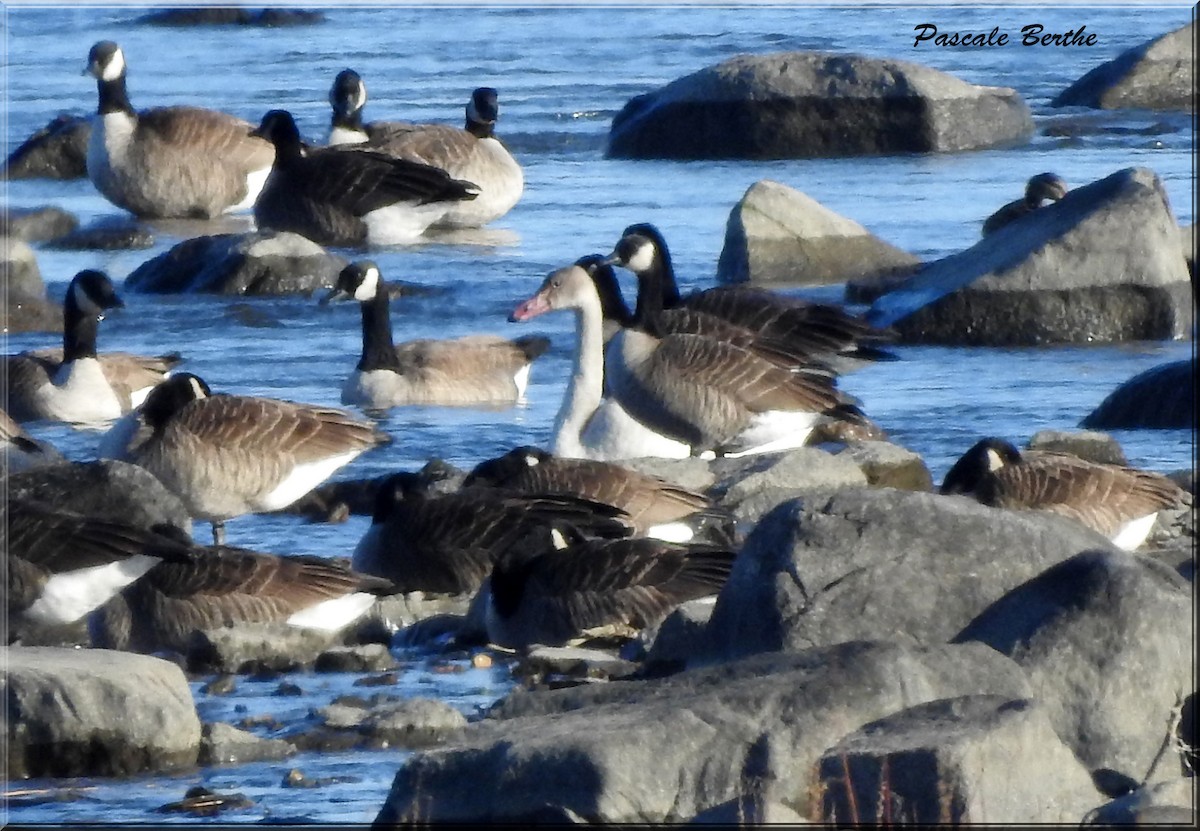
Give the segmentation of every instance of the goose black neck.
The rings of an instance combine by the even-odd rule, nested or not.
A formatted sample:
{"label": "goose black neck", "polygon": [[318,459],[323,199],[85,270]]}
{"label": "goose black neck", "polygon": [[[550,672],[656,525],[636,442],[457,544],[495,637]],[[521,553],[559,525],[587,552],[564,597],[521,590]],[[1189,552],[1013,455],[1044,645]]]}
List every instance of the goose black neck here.
{"label": "goose black neck", "polygon": [[124,75],[114,80],[98,80],[99,103],[98,112],[101,116],[113,113],[122,112],[132,115],[135,113],[128,99],[125,76]]}
{"label": "goose black neck", "polygon": [[663,308],[674,308],[680,304],[680,295],[669,249],[660,234],[654,233],[654,241],[656,253],[650,269],[657,274],[658,283],[661,287],[660,292],[662,298]]}
{"label": "goose black neck", "polygon": [[64,304],[63,361],[67,362],[82,358],[95,358],[97,354],[96,346],[99,318],[95,315],[86,314],[77,305],[73,289],[68,291]]}
{"label": "goose black neck", "polygon": [[466,121],[465,130],[480,139],[489,138],[494,137],[494,123],[485,123],[473,120],[469,118]]}
{"label": "goose black neck", "polygon": [[593,279],[601,305],[602,315],[605,320],[613,320],[624,326],[631,325],[634,321],[634,316],[630,311],[621,292],[620,287],[613,269],[609,266],[598,266],[598,270],[593,275]]}
{"label": "goose black neck", "polygon": [[394,347],[390,317],[389,296],[385,282],[380,279],[375,296],[370,300],[361,303],[363,342],[362,355],[357,367],[361,371],[367,371],[384,369],[398,371],[401,367]]}
{"label": "goose black neck", "polygon": [[332,128],[338,128],[359,131],[363,131],[362,112],[358,110],[351,112],[342,112],[334,110],[332,117]]}
{"label": "goose black neck", "polygon": [[657,266],[638,275],[638,293],[636,307],[632,322],[634,326],[641,328],[653,335],[658,335],[658,320],[665,306],[664,297],[666,291],[661,271]]}

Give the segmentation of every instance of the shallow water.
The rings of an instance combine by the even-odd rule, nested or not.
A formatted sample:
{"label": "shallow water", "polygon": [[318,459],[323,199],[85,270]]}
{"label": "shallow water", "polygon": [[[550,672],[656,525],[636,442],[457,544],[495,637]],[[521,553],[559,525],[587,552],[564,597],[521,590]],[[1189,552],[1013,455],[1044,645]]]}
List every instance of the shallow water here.
{"label": "shallow water", "polygon": [[[527,404],[501,411],[410,408],[392,411],[384,421],[395,443],[358,460],[339,475],[351,479],[417,466],[434,454],[464,467],[523,443],[545,443],[567,378],[572,319],[548,315],[522,327],[505,323],[509,310],[535,290],[546,272],[588,252],[608,252],[626,224],[653,221],[667,236],[684,288],[712,285],[729,210],[751,184],[766,177],[798,189],[899,247],[931,260],[973,244],[984,216],[1019,195],[1030,174],[1053,169],[1075,187],[1134,164],[1150,167],[1162,178],[1181,224],[1194,222],[1193,136],[1186,116],[1156,113],[1077,113],[1049,110],[1048,99],[1093,66],[1190,19],[1190,5],[1121,8],[556,8],[335,8],[319,26],[270,30],[239,28],[170,29],[133,23],[141,8],[45,9],[6,6],[8,151],[59,112],[88,113],[94,108],[95,82],[80,75],[90,44],[106,37],[123,45],[133,105],[192,104],[221,108],[256,122],[268,108],[291,108],[308,138],[323,140],[328,120],[327,90],[335,73],[348,65],[363,74],[371,96],[366,118],[459,122],[466,97],[475,86],[494,85],[501,95],[500,133],[525,167],[527,192],[513,212],[484,231],[372,252],[386,276],[445,289],[437,295],[406,298],[392,307],[396,337],[547,333],[555,346],[533,369]],[[686,162],[604,160],[602,153],[610,119],[630,97],[738,53],[792,49],[834,50],[914,60],[974,82],[1015,87],[1031,105],[1039,132],[1028,145],[960,154],[817,160]],[[936,478],[980,435],[1000,435],[1022,443],[1041,428],[1070,429],[1120,382],[1150,366],[1192,354],[1191,341],[1024,349],[898,347],[903,361],[862,369],[841,382],[896,441],[924,455]],[[103,321],[101,349],[185,353],[188,368],[222,390],[337,405],[341,381],[358,360],[359,316],[352,303],[320,308],[313,298],[250,299],[126,294],[127,308]],[[400,753],[333,755],[113,785],[91,782],[84,801],[12,808],[13,821],[184,819],[148,813],[150,807],[178,799],[191,783],[244,792],[262,808],[222,817],[234,821],[293,815],[318,820],[371,819],[384,797]],[[309,525],[287,516],[237,518],[227,525],[230,543],[283,553],[348,554],[367,524],[361,517],[340,525]],[[1084,24],[1100,38],[1095,48],[912,49],[912,27],[928,20],[945,30],[978,30],[982,20],[1012,34],[1031,21],[1060,32]],[[103,267],[118,281],[148,258],[195,234],[249,227],[245,219],[209,225],[157,223],[155,248],[143,252],[37,252],[41,271],[55,293],[82,267]],[[85,182],[7,182],[6,203],[20,208],[55,203],[88,221],[120,214]],[[1163,471],[1193,466],[1194,440],[1189,431],[1117,432],[1132,463]],[[317,790],[309,801],[277,785],[292,765],[315,777],[349,771],[360,780]],[[31,430],[80,460],[93,453],[97,434],[35,424]],[[1112,129],[1072,138],[1047,136],[1045,128],[1079,115]],[[48,343],[44,334],[9,337],[7,352]],[[479,700],[504,692],[498,675]],[[837,299],[836,288],[814,293]]]}

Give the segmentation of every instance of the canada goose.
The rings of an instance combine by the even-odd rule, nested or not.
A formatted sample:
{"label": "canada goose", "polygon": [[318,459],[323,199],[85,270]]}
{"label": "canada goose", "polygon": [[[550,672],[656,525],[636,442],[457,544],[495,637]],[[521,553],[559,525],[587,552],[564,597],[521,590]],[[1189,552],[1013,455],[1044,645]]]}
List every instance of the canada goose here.
{"label": "canada goose", "polygon": [[73,278],[68,288],[63,309],[63,350],[48,349],[31,351],[5,357],[5,371],[0,378],[0,394],[11,416],[19,422],[41,419],[78,424],[96,424],[111,421],[139,405],[180,359],[178,355],[144,358],[126,353],[97,354],[96,347],[98,324],[107,310],[124,306],[108,277],[100,271],[83,270]]}
{"label": "canada goose", "polygon": [[[785,368],[746,349],[703,336],[687,334],[658,336],[652,328],[624,328],[610,340],[603,362],[604,383],[613,398],[636,419],[656,431],[688,446],[694,456],[709,450],[719,455],[743,455],[800,447],[817,424],[829,419],[865,422],[865,418],[847,395],[837,390],[825,369]],[[514,311],[512,318],[522,320],[556,309],[578,309],[582,320],[591,317],[594,340],[600,339],[600,304],[585,258],[584,265],[576,264],[550,274],[537,293]],[[582,420],[573,400],[563,421],[573,430],[580,429],[589,413]],[[592,355],[590,372],[598,375],[600,359]],[[653,327],[653,308],[645,317]]]}
{"label": "canada goose", "polygon": [[185,560],[190,556],[187,547],[159,534],[115,520],[108,520],[62,511],[35,500],[5,499],[0,506],[0,547],[6,563],[3,604],[8,610],[10,627],[25,622],[53,625],[70,623],[80,619],[164,559]]}
{"label": "canada goose", "polygon": [[475,591],[490,572],[494,560],[550,521],[565,521],[593,535],[612,537],[628,535],[633,527],[627,516],[617,508],[575,497],[533,497],[489,487],[470,487],[447,493],[433,493],[427,470],[420,473],[396,473],[384,481],[378,489],[372,523],[353,552],[352,567],[357,571],[390,579],[402,592],[462,593]]}
{"label": "canada goose", "polygon": [[147,652],[170,650],[186,654],[193,631],[249,624],[284,623],[292,626],[331,632],[344,628],[371,608],[377,595],[392,592],[390,581],[355,573],[339,562],[308,555],[280,556],[226,546],[207,547],[192,546],[193,556],[180,562],[161,562],[94,613],[89,623],[94,647]]}
{"label": "canada goose", "polygon": [[252,124],[227,114],[211,110],[182,106],[150,109],[139,113],[131,107],[126,90],[126,63],[120,46],[110,41],[100,41],[91,47],[86,72],[96,77],[99,93],[98,113],[93,121],[87,152],[87,174],[100,193],[112,203],[140,217],[210,218],[230,210],[250,209],[270,172],[274,153],[269,143],[251,135]]}
{"label": "canada goose", "polygon": [[260,397],[214,394],[203,380],[190,373],[179,373],[156,387],[141,408],[141,416],[150,432],[124,451],[121,458],[146,468],[183,501],[191,517],[211,521],[216,545],[224,542],[224,521],[247,513],[274,511],[291,504],[365,451],[391,440],[387,434],[341,410]]}
{"label": "canada goose", "polygon": [[988,217],[983,223],[981,235],[985,237],[1018,219],[1038,209],[1045,200],[1058,201],[1066,195],[1068,187],[1065,181],[1054,173],[1047,172],[1033,176],[1028,180],[1024,197],[1007,204]]}
{"label": "canada goose", "polygon": [[1022,454],[1011,442],[989,437],[978,442],[957,461],[946,475],[940,489],[941,494],[968,494],[983,504],[999,508],[1044,510],[1072,518],[1110,538],[1117,547],[1133,551],[1146,539],[1160,510],[1177,505],[1187,498],[1186,493],[1170,479],[1159,474],[1118,465],[1090,462],[1069,454],[1049,451],[1028,451]]}
{"label": "canada goose", "polygon": [[464,482],[462,486],[488,485],[534,495],[564,495],[577,496],[618,507],[630,516],[636,534],[674,542],[690,542],[701,529],[713,528],[726,542],[732,539],[731,529],[733,518],[725,511],[718,508],[704,495],[610,462],[561,458],[535,447],[526,446],[516,448],[499,457],[479,463]]}
{"label": "canada goose", "polygon": [[53,447],[47,443],[35,439],[26,433],[4,410],[0,409],[0,462],[0,477],[25,470],[40,465],[64,460],[63,456]]}
{"label": "canada goose", "polygon": [[718,286],[681,297],[669,251],[662,233],[652,224],[638,223],[627,227],[607,261],[621,265],[639,277],[638,307],[634,315],[644,321],[647,313],[643,307],[644,286],[660,287],[663,310],[681,307],[719,317],[752,333],[765,342],[785,345],[791,353],[801,356],[809,362],[822,364],[839,373],[856,369],[869,362],[895,360],[896,355],[879,346],[893,339],[894,333],[873,326],[838,306],[785,297],[764,289],[745,286]]}
{"label": "canada goose", "polygon": [[422,339],[393,346],[388,288],[375,262],[365,260],[349,264],[339,275],[336,285],[321,303],[350,297],[361,303],[363,349],[355,371],[343,384],[341,403],[375,408],[414,404],[472,406],[513,404],[524,397],[532,361],[549,349],[549,339],[540,336],[510,340],[490,335],[474,335],[452,340]]}
{"label": "canada goose", "polygon": [[275,147],[275,164],[253,208],[258,228],[296,232],[322,245],[354,246],[391,244],[412,241],[445,213],[454,202],[476,198],[479,189],[472,183],[453,179],[444,170],[422,163],[399,159],[365,148],[305,148],[291,114],[283,110],[268,111],[254,135],[268,139]]}
{"label": "canada goose", "polygon": [[329,144],[360,143],[391,156],[425,163],[446,170],[452,177],[475,183],[480,191],[477,199],[452,206],[437,222],[440,227],[479,227],[505,215],[522,197],[524,182],[522,168],[495,135],[495,125],[498,118],[498,97],[496,89],[484,87],[474,90],[466,106],[466,122],[462,129],[440,124],[418,124],[377,122],[363,125],[361,114],[367,99],[365,84],[353,70],[345,70],[336,77],[330,92],[333,118]]}
{"label": "canada goose", "polygon": [[486,587],[485,618],[489,641],[505,648],[520,649],[535,643],[557,646],[595,636],[632,636],[637,630],[659,623],[674,607],[689,600],[716,594],[729,576],[735,553],[723,547],[707,545],[682,545],[645,538],[606,540],[586,540],[569,528],[553,527],[547,531],[553,541],[547,549],[533,554],[513,553],[498,560]]}

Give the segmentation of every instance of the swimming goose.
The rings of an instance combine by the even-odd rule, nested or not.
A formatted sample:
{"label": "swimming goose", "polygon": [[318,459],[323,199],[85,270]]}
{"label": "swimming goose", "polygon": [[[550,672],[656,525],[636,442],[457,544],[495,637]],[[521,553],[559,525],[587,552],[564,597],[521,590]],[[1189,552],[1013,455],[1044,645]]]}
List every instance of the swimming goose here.
{"label": "swimming goose", "polygon": [[349,264],[339,275],[336,286],[321,302],[351,298],[361,303],[363,347],[359,363],[342,388],[341,403],[375,409],[412,404],[463,406],[492,406],[516,403],[524,397],[532,362],[549,348],[548,338],[534,336],[510,340],[490,335],[474,335],[452,340],[421,339],[393,346],[388,288],[375,262],[366,260]]}
{"label": "swimming goose", "polygon": [[484,87],[474,90],[466,106],[466,120],[463,129],[441,124],[418,124],[377,122],[363,125],[361,113],[367,99],[365,84],[356,73],[345,69],[336,78],[329,95],[334,114],[329,144],[357,143],[396,157],[424,163],[446,170],[452,177],[475,183],[480,191],[477,199],[452,206],[436,223],[441,227],[479,227],[505,215],[522,197],[524,182],[521,166],[495,135],[495,125],[498,118],[498,96],[495,89]]}
{"label": "swimming goose", "polygon": [[183,501],[192,517],[212,522],[215,544],[224,543],[224,521],[244,514],[277,510],[291,504],[361,454],[391,440],[387,434],[342,410],[258,397],[214,393],[202,379],[190,373],[179,373],[155,388],[140,410],[148,432],[118,457],[148,469]]}
{"label": "swimming goose", "polygon": [[636,534],[674,542],[690,542],[702,530],[714,531],[723,540],[730,541],[733,518],[725,511],[718,508],[704,495],[610,462],[561,458],[535,447],[525,446],[516,448],[497,458],[481,462],[464,481],[463,486],[486,485],[534,495],[562,495],[577,496],[618,507],[630,516]]}
{"label": "swimming goose", "polygon": [[156,533],[118,521],[89,517],[61,510],[35,500],[5,499],[0,506],[0,547],[6,563],[3,605],[7,608],[11,627],[26,622],[47,625],[67,624],[80,619],[163,560],[187,560],[188,548]]}
{"label": "swimming goose", "polygon": [[[686,445],[694,456],[710,450],[718,455],[736,456],[801,447],[816,425],[830,419],[863,423],[866,419],[848,396],[836,389],[826,369],[786,368],[741,347],[695,334],[660,335],[653,330],[654,310],[651,306],[646,316],[649,326],[623,329],[611,339],[603,361],[592,355],[591,375],[604,374],[604,383],[610,394],[630,415],[653,430]],[[552,272],[537,293],[514,311],[512,318],[522,320],[556,309],[577,309],[582,319],[592,318],[593,338],[600,340],[600,302],[585,262]],[[581,420],[572,400],[568,405],[572,419],[563,419],[573,431],[581,429],[590,412]]]}
{"label": "swimming goose", "polygon": [[103,196],[116,205],[140,217],[175,217],[210,218],[230,210],[247,210],[253,204],[270,171],[274,153],[269,143],[251,135],[253,125],[228,114],[200,108],[177,106],[135,112],[126,92],[126,62],[120,46],[110,41],[100,41],[90,48],[87,71],[97,79],[99,94],[98,112],[93,120],[87,152],[88,176]]}
{"label": "swimming goose", "polygon": [[89,622],[94,647],[145,652],[172,650],[186,654],[193,631],[249,624],[283,623],[292,626],[329,632],[340,630],[364,614],[375,603],[376,595],[392,593],[390,581],[356,573],[340,562],[309,555],[280,556],[227,546],[192,546],[193,557],[185,561],[160,563],[95,612]]}
{"label": "swimming goose", "polygon": [[458,201],[474,199],[480,190],[473,183],[454,179],[442,169],[414,161],[398,159],[370,149],[346,148],[305,148],[291,113],[281,110],[268,111],[254,135],[268,139],[275,147],[275,163],[253,209],[258,228],[296,232],[322,245],[352,246],[381,245],[413,241]]}
{"label": "swimming goose", "polygon": [[559,646],[597,636],[633,636],[637,630],[659,623],[676,606],[686,601],[717,594],[729,575],[736,552],[714,545],[682,545],[651,539],[586,540],[569,528],[553,527],[548,532],[553,542],[545,550],[532,554],[516,552],[498,560],[487,583],[484,611],[489,641],[500,646],[519,650],[535,643]]}
{"label": "swimming goose", "polygon": [[[752,333],[765,342],[785,345],[789,351],[812,363],[824,364],[838,373],[857,369],[869,362],[895,360],[896,356],[879,345],[893,339],[893,333],[872,326],[860,317],[849,313],[839,306],[786,297],[764,289],[746,286],[718,286],[681,297],[668,248],[661,232],[650,223],[638,223],[626,228],[608,260],[632,271],[639,279],[639,308],[642,304],[642,286],[649,283],[661,287],[663,310],[681,307],[719,317]],[[640,307],[634,314],[644,315]]]}
{"label": "swimming goose", "polygon": [[1058,201],[1066,195],[1068,187],[1065,181],[1054,173],[1046,172],[1031,177],[1027,184],[1024,197],[1007,204],[988,217],[983,223],[981,235],[985,237],[1020,218],[1038,209],[1045,200]]}
{"label": "swimming goose", "polygon": [[1072,518],[1110,538],[1117,547],[1132,551],[1142,544],[1152,529],[1159,511],[1179,504],[1187,498],[1187,493],[1170,479],[1160,474],[1118,465],[1090,462],[1069,454],[1049,451],[1018,451],[1014,445],[1002,439],[988,438],[978,442],[957,461],[946,475],[940,489],[941,494],[968,494],[983,504],[999,508],[1043,510]]}
{"label": "swimming goose", "polygon": [[41,349],[5,357],[5,370],[0,376],[0,397],[12,417],[19,422],[41,419],[88,425],[112,421],[139,405],[180,359],[177,354],[148,358],[122,353],[96,354],[97,325],[108,309],[125,307],[108,277],[100,271],[83,270],[73,278],[68,288],[63,309],[63,350]]}
{"label": "swimming goose", "polygon": [[35,439],[24,431],[4,410],[0,408],[0,473],[0,478],[10,473],[17,473],[39,465],[62,461],[63,457],[56,449],[47,443]]}
{"label": "swimming goose", "polygon": [[397,473],[385,480],[378,489],[372,523],[353,552],[352,567],[357,571],[390,579],[401,592],[420,591],[443,593],[474,592],[490,572],[495,559],[527,539],[534,531],[552,521],[568,522],[590,534],[609,537],[629,535],[633,527],[627,516],[617,508],[575,497],[533,497],[489,487],[464,488],[448,493],[435,493],[427,470],[420,473]]}

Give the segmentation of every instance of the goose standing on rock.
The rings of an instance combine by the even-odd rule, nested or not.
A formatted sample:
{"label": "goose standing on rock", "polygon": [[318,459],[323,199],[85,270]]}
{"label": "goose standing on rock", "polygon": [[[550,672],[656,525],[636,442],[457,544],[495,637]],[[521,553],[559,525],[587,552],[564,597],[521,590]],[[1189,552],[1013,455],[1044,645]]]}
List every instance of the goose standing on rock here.
{"label": "goose standing on rock", "polygon": [[607,261],[625,267],[637,276],[639,285],[637,319],[644,320],[647,314],[643,298],[646,287],[653,287],[662,299],[656,301],[661,310],[683,309],[719,318],[754,335],[756,342],[781,345],[790,353],[810,363],[823,365],[838,373],[851,371],[871,362],[896,360],[896,355],[881,346],[894,338],[894,333],[873,326],[860,317],[849,313],[839,306],[786,297],[764,289],[745,286],[718,286],[681,297],[669,249],[661,232],[651,224],[639,223],[627,227]]}
{"label": "goose standing on rock", "polygon": [[329,144],[360,144],[395,157],[428,164],[446,170],[452,177],[477,184],[480,192],[476,199],[452,206],[435,224],[447,227],[480,227],[504,215],[522,198],[524,183],[523,172],[519,164],[494,133],[499,113],[497,90],[489,87],[475,89],[465,108],[466,119],[463,129],[441,124],[418,124],[378,122],[363,125],[362,111],[367,99],[366,88],[360,76],[351,70],[343,70],[336,78],[330,92],[333,115]]}
{"label": "goose standing on rock", "polygon": [[[192,558],[175,562],[161,562],[94,613],[88,623],[94,647],[149,653],[166,649],[186,654],[193,631],[242,625],[281,623],[296,627],[331,632],[344,628],[369,610],[378,595],[392,593],[391,581],[356,573],[340,562],[309,555],[281,556],[227,546],[208,547],[191,545]],[[172,528],[187,543],[185,533]]]}
{"label": "goose standing on rock", "polygon": [[125,307],[111,281],[104,273],[92,270],[78,272],[69,285],[63,307],[63,350],[36,350],[5,357],[4,371],[0,375],[0,397],[13,419],[22,422],[40,419],[85,425],[95,425],[113,421],[139,405],[180,359],[178,355],[144,358],[126,353],[97,354],[98,323],[109,309]]}
{"label": "goose standing on rock", "polygon": [[636,534],[674,542],[690,542],[703,531],[717,534],[722,541],[732,541],[733,517],[726,511],[715,506],[705,495],[610,462],[561,458],[535,447],[517,447],[502,456],[479,463],[463,482],[463,487],[486,485],[533,495],[563,495],[576,496],[618,507],[630,516]]}
{"label": "goose standing on rock", "polygon": [[1045,200],[1059,201],[1067,194],[1068,187],[1065,181],[1055,173],[1047,172],[1032,176],[1027,183],[1024,197],[1007,204],[988,217],[983,223],[981,235],[985,237],[1020,218],[1037,210]]}
{"label": "goose standing on rock", "polygon": [[123,523],[62,511],[35,500],[5,499],[0,505],[0,551],[5,560],[4,596],[0,600],[9,615],[10,632],[25,624],[60,625],[79,620],[163,560],[186,561],[191,556],[188,547],[158,533]]}
{"label": "goose standing on rock", "polygon": [[155,389],[140,409],[145,431],[117,457],[145,467],[182,500],[192,517],[212,522],[215,544],[223,544],[225,520],[245,514],[279,510],[295,501],[363,453],[391,439],[372,424],[341,410],[258,397],[212,393],[205,381],[190,373],[178,373]]}
{"label": "goose standing on rock", "polygon": [[[661,335],[655,331],[654,292],[648,292],[643,325],[623,328],[611,339],[605,357],[590,356],[591,366],[584,371],[591,376],[602,375],[610,394],[630,416],[655,431],[687,446],[692,456],[710,451],[721,456],[737,456],[801,447],[817,425],[830,420],[867,423],[852,399],[834,386],[830,373],[825,368],[784,367],[742,347],[703,336],[689,334]],[[557,309],[578,309],[582,319],[590,319],[596,342],[602,337],[601,306],[586,260],[551,274],[536,294],[513,311],[512,319],[523,320]],[[583,413],[575,400],[568,400],[561,423],[580,436],[592,413]]]}
{"label": "goose standing on rock", "polygon": [[110,41],[97,42],[90,50],[86,72],[97,78],[99,97],[98,112],[92,124],[87,153],[87,174],[97,189],[112,203],[140,217],[212,218],[230,210],[250,209],[270,172],[275,151],[268,142],[251,135],[253,125],[233,116],[212,110],[181,106],[152,109],[139,113],[131,107],[126,90],[126,62],[120,46]]}
{"label": "goose standing on rock", "polygon": [[445,170],[418,162],[395,158],[374,150],[352,147],[306,148],[291,113],[283,110],[268,111],[254,135],[265,138],[275,146],[275,164],[253,208],[258,228],[296,232],[321,245],[357,247],[412,242],[459,201],[475,199],[480,189],[473,183],[452,178]]}
{"label": "goose standing on rock", "polygon": [[536,644],[560,646],[596,637],[631,637],[641,629],[660,623],[675,606],[687,601],[717,594],[728,578],[736,553],[720,546],[696,544],[682,545],[646,538],[589,541],[568,527],[551,527],[548,550],[536,553],[514,552],[498,560],[484,589],[484,616],[489,641],[505,648],[520,649]]}
{"label": "goose standing on rock", "polygon": [[1132,551],[1143,543],[1152,529],[1159,511],[1183,504],[1188,498],[1187,492],[1166,476],[1119,465],[1091,462],[1069,454],[1050,451],[1019,451],[1012,443],[996,438],[987,438],[976,443],[948,471],[939,490],[943,494],[967,494],[985,505],[999,508],[1043,510],[1072,518],[1108,537],[1118,547]]}
{"label": "goose standing on rock", "polygon": [[390,295],[377,264],[365,259],[348,265],[339,275],[335,288],[322,300],[322,304],[341,299],[355,299],[361,303],[363,348],[356,370],[343,385],[341,403],[375,409],[414,404],[453,406],[497,406],[514,404],[524,397],[532,362],[549,348],[549,340],[538,335],[510,340],[490,335],[474,335],[452,340],[425,339],[394,345],[390,317]]}

